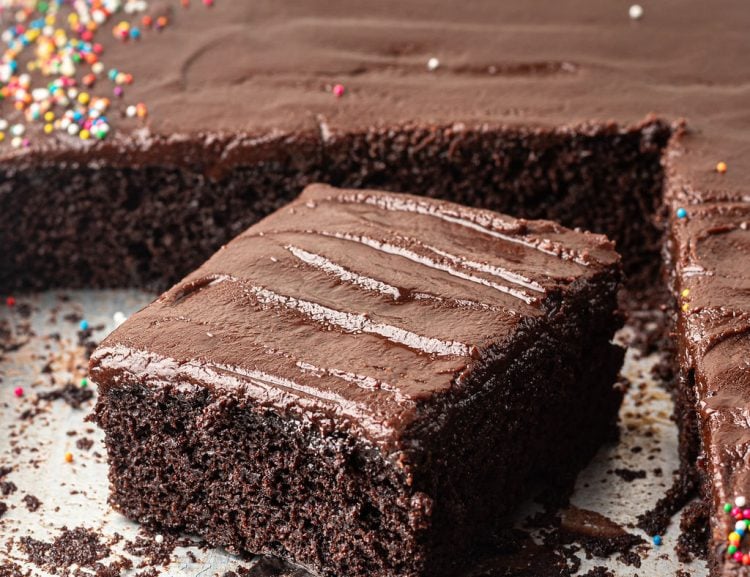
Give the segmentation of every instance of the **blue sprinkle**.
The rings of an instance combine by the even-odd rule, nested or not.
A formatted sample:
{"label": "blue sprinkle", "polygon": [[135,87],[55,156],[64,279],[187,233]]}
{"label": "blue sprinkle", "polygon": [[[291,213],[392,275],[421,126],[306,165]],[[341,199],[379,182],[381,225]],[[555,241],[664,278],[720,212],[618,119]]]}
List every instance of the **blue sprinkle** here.
{"label": "blue sprinkle", "polygon": [[89,327],[89,325],[88,321],[85,320],[81,320],[79,326],[81,331],[86,331]]}
{"label": "blue sprinkle", "polygon": [[130,33],[130,37],[133,39],[139,39],[141,35],[139,28],[135,27],[131,29]]}
{"label": "blue sprinkle", "polygon": [[676,214],[677,218],[682,219],[686,218],[687,217],[687,213],[686,209],[682,208],[678,208],[676,212]]}
{"label": "blue sprinkle", "polygon": [[653,539],[653,544],[658,547],[659,546],[662,544],[662,537],[659,535],[654,535],[652,541]]}

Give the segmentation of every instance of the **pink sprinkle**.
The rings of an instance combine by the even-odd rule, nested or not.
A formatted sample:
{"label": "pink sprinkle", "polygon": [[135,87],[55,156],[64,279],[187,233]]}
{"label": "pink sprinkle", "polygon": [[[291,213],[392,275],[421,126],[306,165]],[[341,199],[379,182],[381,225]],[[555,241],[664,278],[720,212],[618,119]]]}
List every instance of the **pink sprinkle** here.
{"label": "pink sprinkle", "polygon": [[742,553],[738,551],[733,555],[734,560],[740,562],[742,561]]}
{"label": "pink sprinkle", "polygon": [[203,0],[204,5],[209,7],[213,6],[214,3],[213,0]]}
{"label": "pink sprinkle", "polygon": [[341,84],[336,84],[333,88],[333,94],[338,98],[342,97],[344,95],[345,91],[345,87]]}
{"label": "pink sprinkle", "polygon": [[735,506],[736,507],[733,507],[731,511],[731,515],[736,518],[738,514],[741,514],[741,512],[739,508]]}
{"label": "pink sprinkle", "polygon": [[123,95],[124,91],[122,87],[120,86],[116,86],[114,89],[114,94],[116,97],[120,97]]}
{"label": "pink sprinkle", "polygon": [[24,391],[22,387],[18,387],[14,389],[14,395],[17,397],[22,397],[24,393]]}
{"label": "pink sprinkle", "polygon": [[744,509],[743,511],[743,515],[745,519],[750,519],[750,509]]}

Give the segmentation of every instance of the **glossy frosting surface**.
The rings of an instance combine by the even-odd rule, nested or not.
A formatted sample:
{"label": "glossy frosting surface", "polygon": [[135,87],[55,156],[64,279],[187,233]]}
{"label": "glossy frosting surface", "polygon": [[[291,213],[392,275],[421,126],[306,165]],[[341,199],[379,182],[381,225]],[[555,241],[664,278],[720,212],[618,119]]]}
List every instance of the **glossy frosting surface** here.
{"label": "glossy frosting surface", "polygon": [[93,373],[111,370],[122,379],[153,384],[174,380],[209,387],[232,387],[245,392],[257,404],[270,406],[339,430],[352,426],[375,442],[389,442],[418,417],[418,405],[470,381],[474,372],[502,355],[521,327],[545,322],[549,298],[560,299],[603,270],[620,265],[611,243],[603,236],[569,230],[547,221],[526,221],[435,200],[383,192],[341,190],[313,184],[297,201],[259,222],[219,251],[209,261],[110,335],[93,356]]}

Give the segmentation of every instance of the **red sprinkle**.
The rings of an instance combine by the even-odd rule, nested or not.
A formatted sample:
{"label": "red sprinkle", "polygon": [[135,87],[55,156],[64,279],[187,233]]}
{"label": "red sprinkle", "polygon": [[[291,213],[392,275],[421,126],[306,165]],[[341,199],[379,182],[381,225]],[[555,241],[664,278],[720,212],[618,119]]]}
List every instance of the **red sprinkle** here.
{"label": "red sprinkle", "polygon": [[341,84],[335,84],[333,88],[333,94],[338,98],[342,97],[344,95],[345,91],[345,87]]}
{"label": "red sprinkle", "polygon": [[22,387],[18,387],[14,389],[14,395],[19,398],[23,396],[24,392],[24,390]]}
{"label": "red sprinkle", "polygon": [[12,307],[15,306],[16,302],[15,298],[12,296],[8,296],[6,299],[6,304],[8,307]]}

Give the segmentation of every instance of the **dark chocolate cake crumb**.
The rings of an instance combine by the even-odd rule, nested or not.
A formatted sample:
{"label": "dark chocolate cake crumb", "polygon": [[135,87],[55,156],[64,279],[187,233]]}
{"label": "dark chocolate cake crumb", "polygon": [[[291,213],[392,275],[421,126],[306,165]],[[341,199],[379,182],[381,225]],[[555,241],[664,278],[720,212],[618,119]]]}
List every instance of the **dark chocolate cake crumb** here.
{"label": "dark chocolate cake crumb", "polygon": [[586,573],[580,576],[583,577],[615,577],[614,573],[613,573],[606,568],[601,566],[593,568]]}
{"label": "dark chocolate cake crumb", "polygon": [[622,479],[627,482],[631,482],[637,479],[646,479],[646,470],[636,470],[625,468],[619,468],[612,471]]}
{"label": "dark chocolate cake crumb", "polygon": [[94,569],[95,570],[94,577],[122,577],[124,571],[132,569],[133,564],[131,560],[123,557],[107,565],[100,563],[95,564]]}
{"label": "dark chocolate cake crumb", "polygon": [[81,450],[87,451],[91,449],[94,444],[93,440],[86,437],[82,437],[76,441],[76,447]]}
{"label": "dark chocolate cake crumb", "polygon": [[3,496],[7,496],[12,494],[17,491],[17,486],[11,481],[2,481],[0,484],[0,492]]}
{"label": "dark chocolate cake crumb", "polygon": [[133,541],[126,541],[124,548],[125,551],[142,559],[137,568],[153,567],[156,566],[168,566],[171,561],[171,556],[175,548],[183,544],[177,536],[168,534],[154,534],[149,532],[142,528],[140,533]]}
{"label": "dark chocolate cake crumb", "polygon": [[617,560],[626,565],[632,566],[640,569],[641,563],[641,558],[639,554],[635,551],[631,551],[622,552],[617,558]]}
{"label": "dark chocolate cake crumb", "polygon": [[61,399],[74,408],[80,408],[82,404],[88,401],[94,397],[94,392],[88,388],[77,386],[71,382],[62,387],[49,391],[38,394],[38,400],[48,400],[52,401]]}
{"label": "dark chocolate cake crumb", "polygon": [[78,312],[74,311],[64,315],[63,318],[66,321],[74,324],[78,324],[83,318],[83,316]]}
{"label": "dark chocolate cake crumb", "polygon": [[0,564],[0,577],[27,577],[30,575],[30,571],[23,572],[19,565],[10,561],[2,561]]}
{"label": "dark chocolate cake crumb", "polygon": [[29,512],[34,512],[38,510],[42,503],[35,495],[28,494],[23,497],[22,501],[25,503],[26,507]]}
{"label": "dark chocolate cake crumb", "polygon": [[0,479],[2,479],[13,471],[13,468],[9,466],[0,466]]}
{"label": "dark chocolate cake crumb", "polygon": [[673,484],[668,490],[665,496],[658,501],[654,508],[638,516],[636,526],[650,535],[661,535],[665,533],[672,517],[688,503],[696,495],[697,487],[694,473],[687,471],[681,471],[675,478]]}
{"label": "dark chocolate cake crumb", "polygon": [[708,553],[708,543],[710,535],[709,509],[707,503],[701,500],[690,503],[684,510],[680,523],[680,533],[676,550],[678,558],[681,562],[688,563],[696,558],[705,559]]}
{"label": "dark chocolate cake crumb", "polygon": [[4,502],[0,501],[0,518],[2,518],[8,510],[8,505]]}
{"label": "dark chocolate cake crumb", "polygon": [[63,527],[57,537],[50,543],[27,537],[21,537],[20,542],[21,549],[28,556],[28,560],[42,569],[56,575],[64,574],[69,566],[76,564],[80,567],[94,568],[94,564],[110,555],[111,551],[108,545],[102,543],[98,534],[92,530],[81,527],[70,529]]}

